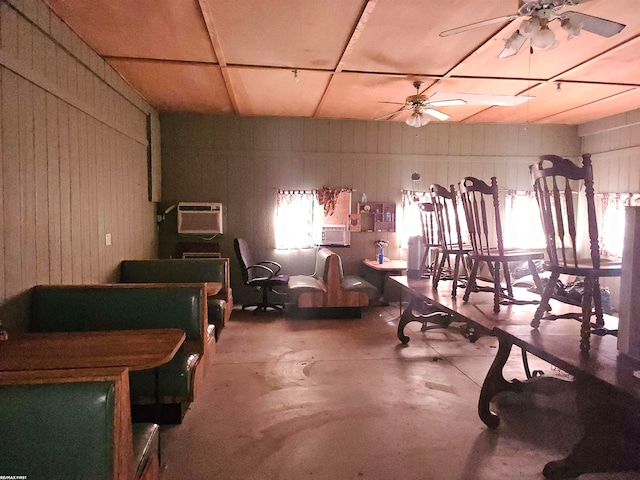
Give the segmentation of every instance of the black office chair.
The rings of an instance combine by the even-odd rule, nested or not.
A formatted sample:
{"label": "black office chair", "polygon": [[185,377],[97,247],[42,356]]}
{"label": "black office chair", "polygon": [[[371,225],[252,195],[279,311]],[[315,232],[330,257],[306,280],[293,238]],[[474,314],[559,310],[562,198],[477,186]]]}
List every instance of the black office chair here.
{"label": "black office chair", "polygon": [[275,290],[277,287],[288,288],[289,275],[278,274],[282,266],[276,262],[267,260],[258,262],[254,262],[248,243],[243,238],[236,238],[234,241],[234,247],[241,269],[243,277],[243,281],[245,285],[256,288],[261,292],[261,303],[243,304],[242,309],[244,310],[250,307],[255,307],[254,314],[261,310],[266,311],[270,308],[277,311],[283,311],[284,307],[284,303],[273,303],[269,302],[268,297],[269,292],[273,292],[277,294],[284,294]]}

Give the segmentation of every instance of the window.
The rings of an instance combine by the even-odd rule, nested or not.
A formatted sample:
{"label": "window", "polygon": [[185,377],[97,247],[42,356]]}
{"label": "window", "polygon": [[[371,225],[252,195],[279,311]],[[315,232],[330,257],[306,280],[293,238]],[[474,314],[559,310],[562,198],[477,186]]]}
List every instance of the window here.
{"label": "window", "polygon": [[625,222],[625,206],[640,206],[640,194],[623,193],[625,194],[614,193],[597,195],[600,201],[600,225],[598,226],[600,254],[606,257],[622,258]]}
{"label": "window", "polygon": [[505,248],[545,248],[546,243],[541,223],[539,210],[534,192],[528,191],[507,191],[505,201],[505,211],[503,231],[504,241]]}
{"label": "window", "polygon": [[411,191],[403,190],[401,199],[402,219],[399,223],[400,243],[400,248],[407,248],[408,244],[408,239],[413,236],[422,236],[422,226],[420,216],[420,212],[417,204],[421,202],[431,202],[431,198],[429,193],[418,191]]}
{"label": "window", "polygon": [[323,226],[329,227],[327,242],[347,245],[350,243],[348,227],[351,204],[351,190],[343,188],[333,189],[325,187],[317,190],[279,190],[277,196],[275,223],[275,249],[297,249],[310,248],[323,243]]}
{"label": "window", "polygon": [[316,202],[314,191],[288,190],[279,190],[277,197],[275,225],[275,245],[276,249],[285,249],[308,248],[313,247],[313,215]]}

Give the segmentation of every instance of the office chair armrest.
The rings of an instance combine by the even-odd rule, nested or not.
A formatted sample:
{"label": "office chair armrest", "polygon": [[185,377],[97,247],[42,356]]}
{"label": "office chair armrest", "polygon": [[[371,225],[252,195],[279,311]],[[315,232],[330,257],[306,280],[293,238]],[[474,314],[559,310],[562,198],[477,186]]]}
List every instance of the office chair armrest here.
{"label": "office chair armrest", "polygon": [[282,268],[280,264],[274,261],[266,260],[267,261],[263,261],[259,262],[259,265],[270,265],[268,268],[273,271],[273,274],[276,275],[281,269]]}
{"label": "office chair armrest", "polygon": [[247,266],[247,271],[250,271],[254,269],[259,270],[259,271],[255,276],[255,277],[264,275],[263,279],[264,278],[268,278],[276,274],[277,272],[270,268],[264,265],[260,264],[255,264],[257,265],[252,265],[248,267]]}

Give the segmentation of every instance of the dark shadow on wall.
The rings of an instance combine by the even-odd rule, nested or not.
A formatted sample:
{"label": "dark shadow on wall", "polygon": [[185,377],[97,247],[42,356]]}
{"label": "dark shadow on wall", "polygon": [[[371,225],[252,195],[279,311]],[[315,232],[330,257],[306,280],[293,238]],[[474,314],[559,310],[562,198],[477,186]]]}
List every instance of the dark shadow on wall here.
{"label": "dark shadow on wall", "polygon": [[4,329],[11,335],[12,332],[23,332],[28,330],[30,324],[31,314],[31,300],[32,290],[28,289],[17,295],[8,299],[0,305],[0,320]]}

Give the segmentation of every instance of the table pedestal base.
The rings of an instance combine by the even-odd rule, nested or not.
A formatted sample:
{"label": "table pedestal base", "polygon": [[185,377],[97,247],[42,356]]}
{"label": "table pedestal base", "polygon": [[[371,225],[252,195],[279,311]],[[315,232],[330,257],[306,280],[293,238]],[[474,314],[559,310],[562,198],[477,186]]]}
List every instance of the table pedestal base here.
{"label": "table pedestal base", "polygon": [[416,298],[411,296],[407,305],[401,315],[399,319],[397,334],[400,341],[404,344],[408,343],[410,338],[404,334],[404,329],[407,324],[411,322],[419,322],[423,325],[421,329],[422,332],[435,328],[447,328],[453,320],[453,317],[449,314],[440,310],[436,307]]}
{"label": "table pedestal base", "polygon": [[482,421],[490,428],[497,428],[501,420],[490,408],[490,403],[496,394],[506,391],[521,393],[527,392],[548,395],[554,395],[571,389],[576,391],[576,399],[579,416],[584,428],[583,436],[573,448],[571,453],[563,459],[547,463],[543,471],[544,477],[551,480],[570,479],[586,473],[640,470],[640,409],[636,401],[615,391],[609,386],[582,376],[576,377],[575,381],[567,381],[553,377],[537,376],[525,381],[514,380],[510,382],[504,379],[502,372],[510,353],[513,344],[509,339],[498,335],[499,343],[498,351],[482,386],[478,406],[478,413]]}

